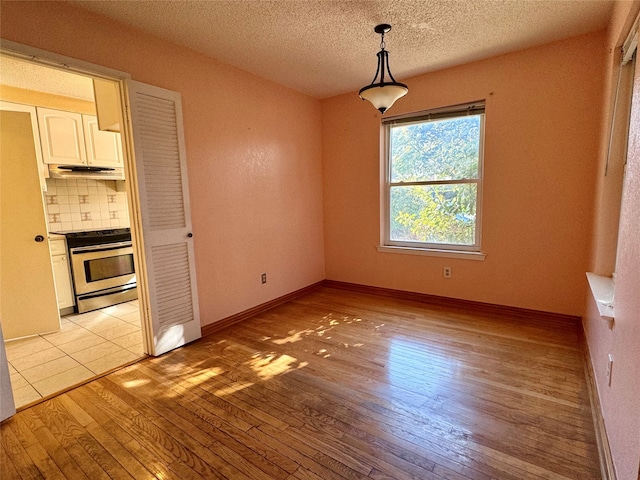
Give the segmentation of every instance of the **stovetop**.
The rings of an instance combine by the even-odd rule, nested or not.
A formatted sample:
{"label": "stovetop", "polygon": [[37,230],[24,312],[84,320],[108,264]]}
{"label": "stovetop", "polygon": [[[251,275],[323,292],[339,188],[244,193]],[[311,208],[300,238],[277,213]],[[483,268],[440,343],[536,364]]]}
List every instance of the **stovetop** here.
{"label": "stovetop", "polygon": [[63,230],[51,231],[50,233],[54,234],[76,236],[106,236],[113,233],[125,233],[130,232],[130,228],[126,227],[127,228],[103,229],[93,229],[71,230]]}
{"label": "stovetop", "polygon": [[89,230],[77,231],[51,232],[65,235],[68,247],[74,247],[94,245],[98,245],[108,243],[113,243],[131,240],[130,228],[117,228],[115,229]]}

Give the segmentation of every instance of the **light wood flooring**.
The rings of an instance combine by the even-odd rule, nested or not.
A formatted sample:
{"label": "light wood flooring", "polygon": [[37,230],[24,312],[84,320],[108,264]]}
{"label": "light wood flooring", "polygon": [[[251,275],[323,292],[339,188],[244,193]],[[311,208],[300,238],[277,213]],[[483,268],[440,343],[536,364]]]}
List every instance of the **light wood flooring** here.
{"label": "light wood flooring", "polygon": [[298,299],[223,330],[159,358],[149,358],[18,413],[1,425],[0,476],[4,479],[20,478],[249,479],[311,480],[330,479],[511,479],[600,479],[594,432],[576,324],[568,322],[468,311],[323,287]]}

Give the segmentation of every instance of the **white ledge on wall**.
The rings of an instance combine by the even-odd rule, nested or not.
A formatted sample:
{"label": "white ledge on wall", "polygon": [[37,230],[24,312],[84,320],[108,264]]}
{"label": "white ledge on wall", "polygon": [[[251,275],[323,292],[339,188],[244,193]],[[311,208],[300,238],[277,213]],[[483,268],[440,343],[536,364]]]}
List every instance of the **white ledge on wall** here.
{"label": "white ledge on wall", "polygon": [[588,272],[586,274],[591,291],[599,311],[600,316],[607,319],[612,320],[614,319],[614,287],[615,285],[612,277],[607,277]]}
{"label": "white ledge on wall", "polygon": [[378,252],[428,256],[455,258],[473,260],[485,260],[486,254],[481,252],[463,251],[456,251],[432,249],[417,248],[393,246],[377,246],[376,248]]}

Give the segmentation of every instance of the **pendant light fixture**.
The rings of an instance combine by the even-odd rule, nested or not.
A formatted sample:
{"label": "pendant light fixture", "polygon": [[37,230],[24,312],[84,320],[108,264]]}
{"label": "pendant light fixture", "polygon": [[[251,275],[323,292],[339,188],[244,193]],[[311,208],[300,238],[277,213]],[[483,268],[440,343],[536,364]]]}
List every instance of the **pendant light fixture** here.
{"label": "pendant light fixture", "polygon": [[[363,88],[358,92],[361,99],[370,101],[383,115],[396,101],[408,93],[408,89],[407,85],[395,81],[391,73],[389,66],[388,53],[385,49],[384,35],[391,30],[391,25],[387,24],[380,24],[375,27],[374,31],[381,35],[381,50],[377,53],[378,61],[377,70],[374,78],[371,84]],[[385,81],[385,74],[387,74],[391,81]]]}

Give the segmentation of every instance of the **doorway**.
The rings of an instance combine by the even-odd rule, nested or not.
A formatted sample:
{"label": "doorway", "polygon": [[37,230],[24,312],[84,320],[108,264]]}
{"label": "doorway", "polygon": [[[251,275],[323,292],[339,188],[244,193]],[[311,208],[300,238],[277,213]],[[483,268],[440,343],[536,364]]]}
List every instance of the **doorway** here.
{"label": "doorway", "polygon": [[[130,74],[8,41],[0,39],[0,53],[40,65],[94,79],[95,89],[108,98],[110,106],[102,110],[105,114],[107,129],[118,128],[122,135],[123,165],[128,177],[126,188],[136,280],[144,354],[157,356],[194,341],[201,337],[194,239],[191,221],[187,165],[181,95],[177,92],[131,80]],[[7,374],[0,377],[3,393],[10,389]],[[1,369],[6,369],[4,342],[0,346]],[[6,418],[14,413],[12,407],[0,410],[0,418]],[[104,104],[96,97],[98,111]]]}
{"label": "doorway", "polygon": [[[64,233],[72,230],[79,231],[131,227],[128,214],[130,201],[126,192],[126,178],[116,180],[47,178],[47,164],[34,166],[33,171],[34,179],[40,173],[40,202],[46,225],[46,243],[51,244],[50,261],[32,273],[43,276],[54,274],[56,281],[55,292],[60,316],[55,327],[47,326],[28,335],[15,334],[13,339],[5,337],[6,354],[16,407],[20,407],[73,386],[119,366],[135,361],[145,355],[138,300],[108,306],[83,314],[74,313],[73,288],[69,289],[71,278],[68,262],[68,249],[54,247],[61,239],[64,244]],[[95,101],[91,77],[69,72],[2,55],[2,84],[0,88],[0,100],[37,109],[49,109],[76,114],[86,118],[95,115]],[[3,314],[3,329],[13,320],[29,324],[30,318],[13,318]],[[2,278],[3,283],[18,283],[18,278]]]}

